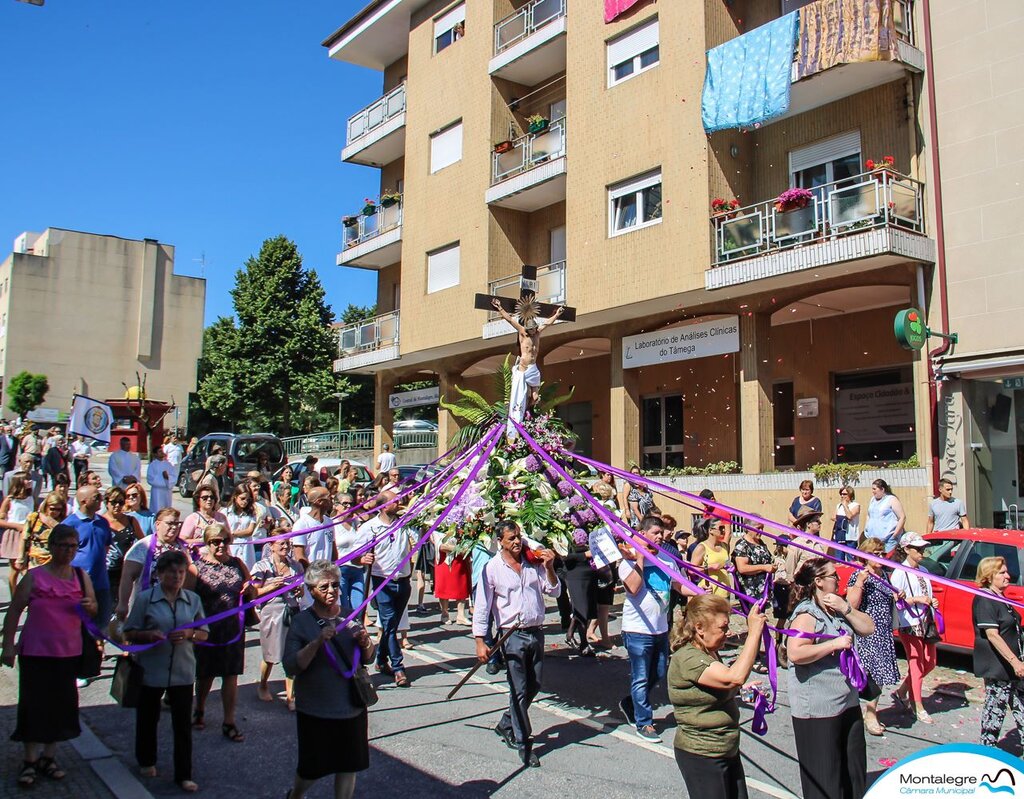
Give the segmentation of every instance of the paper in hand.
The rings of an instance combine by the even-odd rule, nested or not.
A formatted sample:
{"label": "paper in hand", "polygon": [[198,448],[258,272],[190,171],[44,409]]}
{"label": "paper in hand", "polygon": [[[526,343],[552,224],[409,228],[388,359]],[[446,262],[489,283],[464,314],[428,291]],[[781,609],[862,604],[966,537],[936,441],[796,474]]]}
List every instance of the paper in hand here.
{"label": "paper in hand", "polygon": [[622,560],[622,555],[610,531],[605,527],[599,527],[589,534],[589,547],[595,566],[600,567],[609,566]]}

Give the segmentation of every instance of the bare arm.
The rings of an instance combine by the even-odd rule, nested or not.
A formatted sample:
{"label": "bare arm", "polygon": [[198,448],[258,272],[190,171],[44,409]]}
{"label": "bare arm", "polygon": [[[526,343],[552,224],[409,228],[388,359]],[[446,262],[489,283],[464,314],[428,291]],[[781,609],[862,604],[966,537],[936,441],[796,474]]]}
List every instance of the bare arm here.
{"label": "bare arm", "polygon": [[144,566],[135,561],[125,559],[123,563],[121,578],[118,588],[118,602],[115,611],[115,616],[123,621],[128,616],[129,603],[134,584],[140,577]]}
{"label": "bare arm", "polygon": [[561,317],[565,309],[565,305],[560,305],[555,311],[550,318],[542,322],[538,326],[538,332],[542,331],[555,322]]}
{"label": "bare arm", "polygon": [[999,634],[997,628],[987,628],[983,631],[988,641],[997,652],[1005,661],[1011,665],[1017,677],[1024,676],[1024,664],[1011,650]]}
{"label": "bare arm", "polygon": [[848,601],[853,608],[859,609],[863,600],[864,587],[868,574],[866,569],[862,569],[857,575],[855,582],[848,587],[846,596]]}
{"label": "bare arm", "polygon": [[892,510],[897,514],[898,520],[893,536],[897,539],[903,534],[906,521],[906,514],[901,502],[894,496],[892,500]]}
{"label": "bare arm", "polygon": [[765,623],[765,616],[758,605],[754,605],[749,612],[747,619],[748,630],[746,640],[738,657],[728,666],[721,662],[716,661],[706,668],[698,680],[698,684],[712,689],[735,689],[743,686],[750,674],[761,646],[761,632]]}
{"label": "bare arm", "polygon": [[523,334],[527,332],[524,326],[514,317],[508,313],[497,299],[492,300],[492,305],[498,312],[501,317],[507,322],[514,327],[517,332]]}
{"label": "bare arm", "polygon": [[32,588],[33,574],[29,571],[18,584],[7,611],[3,628],[3,638],[2,655],[0,655],[3,665],[13,667],[15,660],[15,634],[21,617],[28,603]]}
{"label": "bare arm", "polygon": [[932,533],[934,530],[935,521],[934,517],[931,512],[929,512],[927,520],[926,535]]}

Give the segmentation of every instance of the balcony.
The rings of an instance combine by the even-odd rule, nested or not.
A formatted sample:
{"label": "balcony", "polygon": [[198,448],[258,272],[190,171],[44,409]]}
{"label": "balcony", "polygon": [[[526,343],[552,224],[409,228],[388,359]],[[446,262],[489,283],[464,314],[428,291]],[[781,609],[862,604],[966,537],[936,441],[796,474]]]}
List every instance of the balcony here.
{"label": "balcony", "polygon": [[399,202],[389,206],[378,205],[374,214],[347,218],[352,223],[344,224],[343,251],[337,255],[337,265],[373,269],[379,269],[396,263],[401,259],[403,203]]}
{"label": "balcony", "polygon": [[377,167],[390,163],[403,155],[405,147],[406,94],[404,82],[397,87],[348,119],[346,144],[341,157],[343,161]]}
{"label": "balcony", "polygon": [[339,332],[339,357],[334,364],[335,372],[372,372],[373,365],[399,359],[399,311],[395,310],[369,319],[342,327]]}
{"label": "balcony", "polygon": [[487,204],[523,211],[535,211],[565,199],[566,193],[566,121],[564,117],[550,123],[545,130],[524,135],[513,141],[506,152],[492,153],[492,185],[485,196]]}
{"label": "balcony", "polygon": [[489,74],[523,85],[532,86],[566,69],[566,0],[533,0],[516,12],[497,23],[494,28],[494,57],[490,60]]}
{"label": "balcony", "polygon": [[765,278],[783,278],[781,284],[807,279],[799,274],[807,269],[826,270],[831,267],[858,261],[858,272],[908,260],[930,262],[935,258],[935,242],[924,234],[923,183],[884,168],[814,188],[812,200],[806,207],[783,212],[777,211],[774,199],[711,217],[713,240],[712,268],[706,271],[706,290],[719,289]]}
{"label": "balcony", "polygon": [[[564,260],[538,267],[536,296],[539,302],[558,305],[566,302],[566,262]],[[521,293],[521,273],[488,283],[488,293],[493,296],[520,298]],[[513,327],[499,317],[496,311],[489,311],[488,320],[483,327],[483,339],[490,339],[513,333]]]}

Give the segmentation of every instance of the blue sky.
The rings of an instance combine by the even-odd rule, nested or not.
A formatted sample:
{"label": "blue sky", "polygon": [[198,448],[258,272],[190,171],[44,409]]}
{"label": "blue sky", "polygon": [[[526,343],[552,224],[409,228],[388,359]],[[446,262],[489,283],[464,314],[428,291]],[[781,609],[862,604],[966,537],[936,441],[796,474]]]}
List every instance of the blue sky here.
{"label": "blue sky", "polygon": [[4,189],[0,194],[0,259],[21,231],[59,227],[136,238],[153,238],[175,245],[177,273],[199,276],[201,252],[207,256],[207,322],[232,311],[229,292],[235,272],[268,236],[283,234],[297,242],[306,266],[316,268],[337,313],[349,302],[369,304],[375,301],[375,273],[334,266],[342,235],[340,216],[358,211],[363,197],[379,193],[379,170],[340,163],[347,117],[381,95],[381,73],[329,60],[320,42],[363,5],[361,0],[50,0],[42,7],[0,0],[0,75],[4,75],[4,123],[0,125],[0,148]]}

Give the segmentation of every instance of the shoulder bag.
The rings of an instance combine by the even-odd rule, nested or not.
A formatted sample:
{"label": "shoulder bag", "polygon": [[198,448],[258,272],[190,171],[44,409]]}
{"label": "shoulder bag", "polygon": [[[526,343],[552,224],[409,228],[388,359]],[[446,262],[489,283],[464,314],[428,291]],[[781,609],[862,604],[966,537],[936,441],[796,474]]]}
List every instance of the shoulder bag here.
{"label": "shoulder bag", "polygon": [[[76,670],[76,677],[83,679],[90,679],[98,676],[101,670],[102,652],[97,643],[96,639],[91,635],[83,622],[80,626],[82,645],[82,649]],[[82,569],[76,567],[75,571],[84,599],[85,595],[85,583]]]}
{"label": "shoulder bag", "polygon": [[143,668],[130,654],[118,657],[111,683],[110,694],[120,707],[127,708],[137,708],[141,692],[143,672]]}
{"label": "shoulder bag", "polygon": [[357,707],[368,708],[376,704],[379,698],[375,687],[366,666],[361,664],[355,670],[351,661],[345,653],[343,647],[339,644],[334,644],[333,638],[331,642],[346,667],[353,674],[350,681],[351,701]]}

